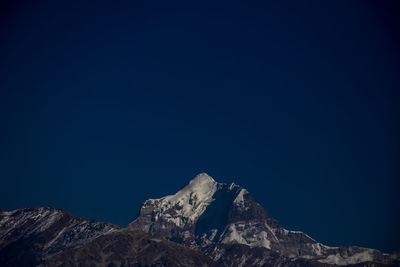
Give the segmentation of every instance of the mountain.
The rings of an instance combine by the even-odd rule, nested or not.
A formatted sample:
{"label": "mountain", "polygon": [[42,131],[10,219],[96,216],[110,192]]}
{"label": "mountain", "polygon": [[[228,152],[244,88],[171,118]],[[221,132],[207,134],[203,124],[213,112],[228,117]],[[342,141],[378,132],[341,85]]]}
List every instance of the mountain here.
{"label": "mountain", "polygon": [[4,211],[0,211],[0,266],[33,266],[40,263],[46,255],[56,253],[70,247],[76,246],[82,244],[99,236],[119,229],[119,227],[108,223],[102,223],[94,221],[89,221],[73,216],[64,210],[47,207],[42,208],[24,208],[8,212]]}
{"label": "mountain", "polygon": [[358,247],[330,247],[322,244],[302,232],[286,230],[258,204],[246,189],[233,183],[229,184],[219,183],[203,172],[198,175],[186,186],[175,194],[158,199],[150,199],[144,202],[141,208],[139,217],[131,223],[128,227],[141,229],[146,232],[162,236],[168,239],[204,253],[216,261],[226,266],[244,266],[287,265],[302,266],[306,264],[316,266],[343,265],[399,265],[399,258],[393,255],[383,254],[377,250]]}
{"label": "mountain", "polygon": [[47,207],[43,208],[24,208],[8,212],[0,210],[0,266],[111,266],[219,266],[208,257],[198,252],[183,246],[135,229],[122,229],[117,226],[107,223],[86,220],[74,216],[63,210]]}
{"label": "mountain", "polygon": [[194,266],[198,267],[215,266],[227,267],[234,266],[352,266],[400,266],[400,254],[383,254],[377,250],[358,247],[329,247],[318,242],[302,232],[286,230],[257,203],[247,190],[233,183],[229,184],[219,183],[205,173],[198,175],[187,185],[175,194],[158,199],[150,199],[144,202],[140,210],[140,214],[128,227],[124,228],[108,223],[82,219],[63,210],[49,207],[37,208],[23,208],[11,211],[0,210],[0,266],[131,266]]}
{"label": "mountain", "polygon": [[212,259],[199,252],[193,250],[173,242],[168,241],[162,238],[133,229],[121,229],[101,236],[88,242],[83,246],[78,246],[66,249],[60,253],[51,255],[46,258],[45,264],[40,266],[138,266],[185,266],[196,267],[219,266],[218,264],[213,262]]}

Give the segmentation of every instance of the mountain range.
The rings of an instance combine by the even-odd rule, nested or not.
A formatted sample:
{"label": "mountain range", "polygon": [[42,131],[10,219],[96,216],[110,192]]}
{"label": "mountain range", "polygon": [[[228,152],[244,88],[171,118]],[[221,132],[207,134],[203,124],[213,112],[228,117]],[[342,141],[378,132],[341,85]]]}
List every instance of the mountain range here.
{"label": "mountain range", "polygon": [[175,194],[158,199],[148,199],[142,205],[139,216],[125,228],[108,223],[85,220],[74,216],[63,210],[48,207],[36,208],[23,208],[11,211],[0,210],[0,266],[400,266],[400,253],[386,254],[374,249],[355,247],[331,247],[320,243],[304,233],[285,229],[260,206],[247,190],[236,184],[219,183],[205,173],[201,173]]}

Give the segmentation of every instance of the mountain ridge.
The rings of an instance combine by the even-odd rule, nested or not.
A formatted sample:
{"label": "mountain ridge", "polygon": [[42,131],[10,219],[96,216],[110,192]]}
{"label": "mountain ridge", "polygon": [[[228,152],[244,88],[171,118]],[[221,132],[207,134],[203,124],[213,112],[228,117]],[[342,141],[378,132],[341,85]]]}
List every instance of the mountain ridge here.
{"label": "mountain ridge", "polygon": [[[143,203],[139,217],[129,224],[129,227],[138,228],[148,232],[163,236],[168,239],[204,252],[208,246],[238,244],[271,250],[289,259],[300,259],[316,261],[325,264],[347,265],[368,262],[377,262],[388,263],[392,260],[389,256],[374,249],[363,248],[354,246],[346,247],[332,247],[321,244],[301,231],[291,231],[284,228],[261,207],[249,193],[246,189],[234,183],[229,184],[217,182],[205,173],[201,173],[175,194],[157,199],[149,199]],[[203,188],[209,188],[208,194],[203,194]],[[221,257],[215,254],[213,259],[217,260]],[[222,249],[219,254],[227,253]],[[198,192],[202,193],[198,197]]]}
{"label": "mountain ridge", "polygon": [[50,207],[26,207],[10,211],[0,210],[0,266],[18,267],[23,266],[38,266],[42,267],[63,266],[188,266],[209,267],[220,266],[207,256],[191,249],[178,244],[136,229],[123,228],[109,223],[83,219],[75,216],[64,210]]}
{"label": "mountain ridge", "polygon": [[62,209],[48,207],[32,208],[23,208],[11,211],[0,210],[0,266],[171,266],[325,266],[400,266],[400,253],[384,254],[377,250],[353,246],[343,247],[331,247],[320,243],[303,232],[286,230],[256,201],[246,189],[234,183],[219,183],[205,173],[201,173],[174,194],[157,199],[149,199],[144,202],[136,219],[124,228],[109,223],[83,219],[75,216]]}

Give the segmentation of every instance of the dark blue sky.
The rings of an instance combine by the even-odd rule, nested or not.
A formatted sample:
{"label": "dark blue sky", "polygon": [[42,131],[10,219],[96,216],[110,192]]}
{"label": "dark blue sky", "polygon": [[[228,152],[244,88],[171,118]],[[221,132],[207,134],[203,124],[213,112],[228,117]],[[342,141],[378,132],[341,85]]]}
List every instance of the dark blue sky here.
{"label": "dark blue sky", "polygon": [[143,200],[174,193],[200,172],[206,172],[221,182],[235,182],[247,188],[259,203],[286,228],[303,231],[326,245],[355,245],[376,248],[388,252],[400,250],[400,198],[399,101],[400,78],[399,5],[394,1],[330,1],[269,3],[220,1],[188,3],[140,1],[75,1],[32,1],[28,2],[2,1],[0,9],[0,188],[0,208],[13,209],[25,206],[51,206],[63,208],[78,216],[111,222],[124,226],[134,219]]}

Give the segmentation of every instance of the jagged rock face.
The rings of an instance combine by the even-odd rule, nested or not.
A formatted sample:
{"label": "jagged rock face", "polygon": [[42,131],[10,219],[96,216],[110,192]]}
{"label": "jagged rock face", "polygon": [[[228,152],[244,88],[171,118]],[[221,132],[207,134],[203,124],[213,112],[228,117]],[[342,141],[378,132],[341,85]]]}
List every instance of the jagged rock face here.
{"label": "jagged rock face", "polygon": [[[164,197],[160,199],[149,199],[142,206],[139,217],[128,226],[141,229],[147,232],[157,234],[195,249],[202,251],[217,261],[221,261],[228,266],[239,266],[250,265],[255,266],[287,264],[292,265],[308,263],[314,265],[346,265],[370,262],[376,262],[388,264],[395,264],[392,259],[376,250],[354,247],[343,248],[326,246],[316,241],[302,232],[286,230],[259,205],[250,195],[247,190],[233,183],[229,185],[215,182],[213,178],[203,173],[195,177],[189,184],[174,195]],[[239,257],[238,250],[246,252]],[[269,262],[264,259],[268,253]]]}
{"label": "jagged rock face", "polygon": [[140,216],[125,229],[108,223],[84,220],[59,209],[49,208],[24,208],[12,211],[0,211],[0,266],[160,266],[328,266],[343,265],[366,266],[400,266],[399,254],[386,255],[376,250],[356,247],[329,247],[319,243],[302,232],[290,231],[285,229],[256,202],[245,189],[233,183],[229,185],[216,182],[206,174],[200,174],[176,194],[159,199],[151,199],[145,202],[141,210]]}
{"label": "jagged rock face", "polygon": [[52,266],[188,266],[221,266],[204,254],[178,244],[139,230],[129,229],[122,229],[117,226],[107,223],[86,220],[74,216],[60,209],[48,208],[25,208],[8,212],[0,211],[0,266],[39,266],[43,267]]}
{"label": "jagged rock face", "polygon": [[120,228],[109,223],[105,223],[93,221],[89,221],[73,216],[63,210],[45,207],[47,208],[24,208],[8,212],[4,211],[0,211],[0,266],[35,266],[40,263],[45,255],[56,253],[67,248],[83,244],[98,237],[99,236],[119,229]]}

